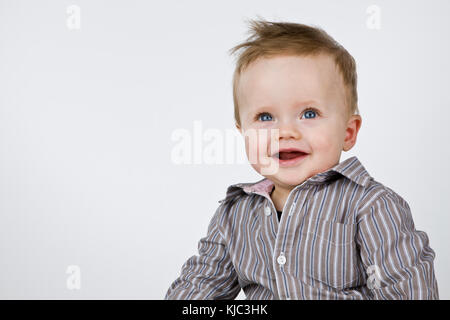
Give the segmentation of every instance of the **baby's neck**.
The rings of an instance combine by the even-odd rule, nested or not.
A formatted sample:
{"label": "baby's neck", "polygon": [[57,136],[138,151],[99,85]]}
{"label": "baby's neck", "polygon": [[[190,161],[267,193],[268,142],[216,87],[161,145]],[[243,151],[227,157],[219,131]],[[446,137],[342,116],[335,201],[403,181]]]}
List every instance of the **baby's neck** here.
{"label": "baby's neck", "polygon": [[271,193],[271,198],[274,204],[277,211],[282,211],[284,207],[286,201],[288,197],[291,190],[285,189],[278,187],[274,186],[274,188]]}

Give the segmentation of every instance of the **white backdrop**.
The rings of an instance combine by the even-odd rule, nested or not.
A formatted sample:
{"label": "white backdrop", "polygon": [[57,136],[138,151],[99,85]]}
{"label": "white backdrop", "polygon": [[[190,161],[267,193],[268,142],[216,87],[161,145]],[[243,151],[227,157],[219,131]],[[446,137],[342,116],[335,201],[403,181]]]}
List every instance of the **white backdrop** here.
{"label": "white backdrop", "polygon": [[[0,298],[7,299],[162,299],[187,258],[196,253],[198,240],[205,235],[208,223],[231,183],[256,181],[262,178],[247,164],[176,164],[171,155],[175,144],[171,135],[182,128],[194,136],[195,120],[202,125],[202,129],[234,130],[231,82],[234,60],[227,51],[247,37],[245,19],[261,17],[270,20],[297,22],[321,26],[356,58],[359,78],[359,106],[363,121],[356,146],[340,160],[356,155],[374,178],[393,189],[409,202],[417,229],[426,231],[436,255],[435,265],[441,299],[450,299],[449,215],[450,211],[449,182],[450,94],[449,86],[450,62],[450,1],[260,1],[140,1],[46,0],[36,1],[0,0]],[[245,157],[242,143],[239,153]]]}

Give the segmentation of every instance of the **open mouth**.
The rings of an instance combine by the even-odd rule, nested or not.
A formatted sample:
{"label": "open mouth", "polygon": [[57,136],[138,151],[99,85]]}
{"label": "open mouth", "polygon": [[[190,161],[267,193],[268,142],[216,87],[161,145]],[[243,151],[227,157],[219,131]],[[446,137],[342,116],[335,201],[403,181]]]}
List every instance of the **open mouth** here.
{"label": "open mouth", "polygon": [[276,157],[281,160],[289,160],[294,159],[305,155],[307,154],[299,151],[293,151],[291,152],[281,152],[276,154],[275,157]]}
{"label": "open mouth", "polygon": [[296,165],[304,159],[308,154],[301,151],[298,151],[294,150],[292,151],[282,151],[274,155],[274,158],[278,160],[279,165],[282,167],[287,167]]}

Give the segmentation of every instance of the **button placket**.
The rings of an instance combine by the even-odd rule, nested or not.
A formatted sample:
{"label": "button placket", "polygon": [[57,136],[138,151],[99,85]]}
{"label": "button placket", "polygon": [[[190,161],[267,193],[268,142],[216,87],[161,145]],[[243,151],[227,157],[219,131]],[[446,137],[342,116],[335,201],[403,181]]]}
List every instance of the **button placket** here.
{"label": "button placket", "polygon": [[287,261],[286,259],[285,252],[280,252],[280,255],[278,256],[276,260],[278,264],[280,275],[280,280],[279,278],[280,283],[277,283],[281,297],[288,298],[289,298],[289,284],[286,283],[286,276],[287,276],[285,272],[285,265]]}
{"label": "button placket", "polygon": [[[286,279],[288,276],[286,268],[287,259],[285,250],[287,250],[289,256],[290,250],[289,251],[290,246],[289,242],[292,241],[285,238],[284,234],[290,231],[286,228],[293,229],[292,220],[291,223],[280,224],[281,228],[278,230],[275,245],[275,253],[279,252],[278,256],[275,255],[276,259],[277,267],[275,271],[275,275],[280,296],[290,300],[291,296],[289,290],[290,290],[290,286]],[[297,193],[294,199],[292,199],[295,193],[291,192],[286,201],[283,212],[288,212],[287,216],[291,218],[298,208],[300,211],[306,199],[304,185],[308,183],[309,179],[295,188]]]}
{"label": "button placket", "polygon": [[[275,230],[274,245],[274,250],[272,253],[273,268],[277,290],[280,297],[290,298],[289,286],[286,282],[285,265],[287,261],[285,254],[286,252],[281,248],[287,248],[284,242],[284,234],[288,230],[282,229],[287,227],[286,223],[283,225],[277,224],[278,228]],[[308,179],[291,191],[282,210],[284,212],[290,212],[287,216],[291,216],[297,207],[298,208],[297,204],[298,194],[295,200],[291,204],[291,200],[295,191],[299,192],[303,185],[307,184]],[[276,210],[275,206],[271,198],[266,194],[256,193],[265,197],[267,201],[264,206],[263,212],[266,217],[271,216],[273,210]],[[264,219],[264,225],[268,232],[273,227],[272,223],[276,223],[279,221],[275,218],[271,219]],[[264,237],[273,235],[272,232],[263,233]],[[277,252],[281,253],[277,256]]]}

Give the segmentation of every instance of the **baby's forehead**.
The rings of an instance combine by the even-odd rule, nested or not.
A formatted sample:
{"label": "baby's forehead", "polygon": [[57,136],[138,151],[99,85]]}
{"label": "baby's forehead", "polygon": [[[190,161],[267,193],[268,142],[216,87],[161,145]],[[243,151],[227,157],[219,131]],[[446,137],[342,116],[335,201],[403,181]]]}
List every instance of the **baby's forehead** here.
{"label": "baby's forehead", "polygon": [[270,101],[297,100],[301,101],[308,100],[333,100],[345,98],[345,93],[346,89],[341,76],[333,59],[329,55],[307,56],[277,56],[257,59],[247,66],[241,74],[238,90],[241,99],[245,99],[247,103],[252,104],[270,103]]}

